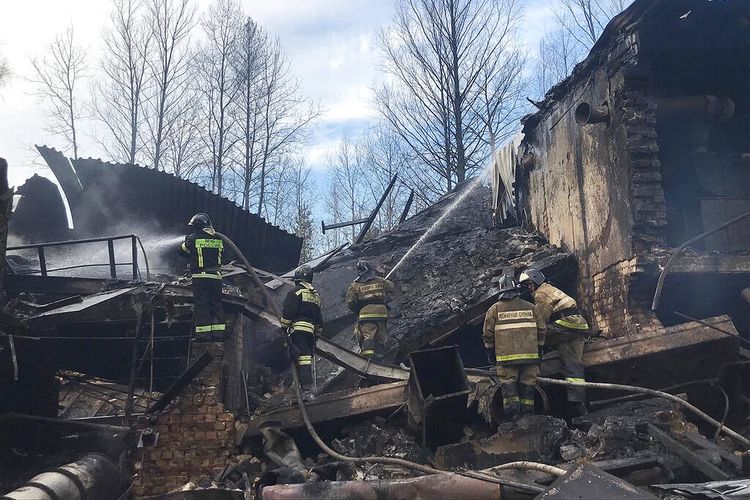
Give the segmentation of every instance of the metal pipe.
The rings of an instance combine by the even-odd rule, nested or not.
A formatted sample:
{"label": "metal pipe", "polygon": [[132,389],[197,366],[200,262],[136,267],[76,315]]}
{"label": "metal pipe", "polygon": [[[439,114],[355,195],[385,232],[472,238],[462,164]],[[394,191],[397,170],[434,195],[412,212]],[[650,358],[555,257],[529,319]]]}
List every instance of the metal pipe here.
{"label": "metal pipe", "polygon": [[610,118],[609,110],[607,106],[594,106],[588,103],[584,102],[575,107],[575,121],[580,126],[599,123],[605,123],[609,124]]}
{"label": "metal pipe", "polygon": [[346,222],[334,223],[326,225],[324,221],[321,221],[321,226],[323,234],[328,230],[336,229],[349,226],[366,223],[369,219],[369,217],[363,218]]}
{"label": "metal pipe", "polygon": [[712,95],[699,95],[695,96],[686,96],[664,97],[657,98],[657,113],[664,115],[669,115],[692,114],[704,115],[720,122],[725,122],[729,120],[734,116],[735,108],[735,104],[733,100],[727,97]]}
{"label": "metal pipe", "polygon": [[116,498],[125,490],[122,475],[117,467],[104,455],[96,453],[84,455],[76,461],[37,475],[20,487],[2,496],[0,500],[74,500]]}
{"label": "metal pipe", "polygon": [[337,500],[351,499],[376,500],[385,498],[399,500],[419,498],[441,500],[468,498],[476,500],[500,500],[502,496],[502,486],[466,477],[456,474],[446,474],[438,476],[420,477],[400,480],[358,481],[326,481],[314,483],[274,485],[262,488],[260,500],[310,500],[322,498]]}
{"label": "metal pipe", "polygon": [[391,191],[398,177],[396,174],[392,179],[381,197],[362,228],[354,243],[359,245],[364,239],[380,209],[383,204]]}
{"label": "metal pipe", "polygon": [[73,240],[49,242],[8,247],[7,250],[17,250],[32,249],[40,247],[49,247],[89,243],[104,242],[111,240],[129,239],[133,237],[133,233],[128,235],[122,235],[105,237],[101,237]]}
{"label": "metal pipe", "polygon": [[674,395],[664,392],[652,389],[629,385],[605,383],[583,382],[573,382],[565,380],[553,379],[542,377],[537,378],[538,383],[555,385],[617,390],[647,394],[657,397],[664,398],[677,403],[687,409],[706,422],[718,428],[731,437],[749,447],[750,447],[750,440],[725,426],[720,422],[714,419],[693,405]]}
{"label": "metal pipe", "polygon": [[678,247],[669,258],[659,276],[652,304],[651,311],[656,311],[658,307],[666,276],[674,263],[675,258],[686,248],[690,245],[711,235],[750,216],[750,210],[717,226],[688,240]]}

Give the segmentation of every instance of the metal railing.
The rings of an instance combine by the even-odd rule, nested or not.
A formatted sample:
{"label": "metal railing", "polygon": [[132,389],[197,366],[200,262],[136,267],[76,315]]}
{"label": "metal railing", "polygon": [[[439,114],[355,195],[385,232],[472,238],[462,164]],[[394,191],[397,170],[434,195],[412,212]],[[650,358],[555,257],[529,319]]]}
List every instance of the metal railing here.
{"label": "metal railing", "polygon": [[[6,252],[36,249],[39,263],[39,271],[28,272],[23,274],[39,274],[46,277],[49,273],[88,267],[109,267],[111,279],[118,279],[117,266],[130,266],[132,270],[132,279],[136,281],[139,277],[138,256],[138,246],[140,246],[146,269],[146,280],[150,280],[150,273],[147,256],[144,247],[136,234],[114,236],[52,242],[48,242],[8,247]],[[108,249],[108,263],[90,263],[67,266],[51,269],[47,268],[47,261],[45,249],[50,248],[95,243],[106,242]],[[131,261],[118,263],[115,257],[114,241],[131,239]]]}

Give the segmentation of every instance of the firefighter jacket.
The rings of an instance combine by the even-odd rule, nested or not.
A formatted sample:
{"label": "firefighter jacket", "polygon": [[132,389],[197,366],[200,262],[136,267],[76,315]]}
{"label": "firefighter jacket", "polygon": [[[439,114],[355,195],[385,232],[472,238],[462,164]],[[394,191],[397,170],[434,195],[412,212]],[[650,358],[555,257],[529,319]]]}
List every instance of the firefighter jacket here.
{"label": "firefighter jacket", "polygon": [[349,309],[358,314],[358,322],[388,321],[388,309],[386,304],[394,290],[394,286],[391,281],[378,277],[373,277],[366,281],[354,281],[350,286],[346,295],[346,302]]}
{"label": "firefighter jacket", "polygon": [[204,228],[186,236],[180,248],[180,253],[182,256],[190,259],[190,270],[193,278],[198,278],[221,279],[222,255],[224,247],[223,242],[215,233],[213,229],[209,228]]}
{"label": "firefighter jacket", "polygon": [[543,283],[534,293],[535,310],[543,320],[545,324],[552,324],[574,332],[584,334],[588,332],[589,327],[585,319],[580,313],[575,300],[557,288],[548,283]]}
{"label": "firefighter jacket", "polygon": [[534,305],[518,297],[509,299],[502,299],[495,303],[486,313],[483,330],[483,338],[486,349],[494,348],[497,364],[527,364],[539,362],[539,352],[540,338],[544,338],[545,324],[542,320],[534,311]]}
{"label": "firefighter jacket", "polygon": [[323,323],[320,305],[321,301],[319,294],[311,284],[304,281],[297,281],[294,289],[289,292],[286,297],[283,304],[281,322],[282,326],[290,331],[295,331],[313,334],[321,332]]}

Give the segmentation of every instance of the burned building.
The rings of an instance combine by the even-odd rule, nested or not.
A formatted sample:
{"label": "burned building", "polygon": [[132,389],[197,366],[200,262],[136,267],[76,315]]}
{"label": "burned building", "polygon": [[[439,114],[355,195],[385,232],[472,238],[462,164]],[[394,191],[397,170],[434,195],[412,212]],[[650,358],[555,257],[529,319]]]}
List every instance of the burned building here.
{"label": "burned building", "polygon": [[[594,325],[609,338],[661,331],[664,326],[685,322],[689,317],[706,318],[728,314],[742,335],[750,335],[750,314],[746,288],[750,283],[750,217],[742,217],[750,212],[750,140],[746,131],[750,122],[748,51],[750,44],[750,5],[742,1],[711,2],[702,0],[637,0],[609,24],[584,61],[567,78],[549,90],[536,112],[523,118],[523,136],[515,167],[496,177],[496,184],[514,187],[517,219],[523,224],[541,231],[551,242],[576,255],[579,265],[578,295]],[[690,249],[674,251],[687,242]]]}

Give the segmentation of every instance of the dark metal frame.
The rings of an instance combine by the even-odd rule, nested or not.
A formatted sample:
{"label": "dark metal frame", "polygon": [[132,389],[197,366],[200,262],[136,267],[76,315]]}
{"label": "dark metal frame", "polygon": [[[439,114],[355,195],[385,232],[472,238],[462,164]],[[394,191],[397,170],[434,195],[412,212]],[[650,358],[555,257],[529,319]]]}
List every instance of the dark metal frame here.
{"label": "dark metal frame", "polygon": [[[132,266],[132,279],[137,281],[139,272],[137,255],[138,251],[138,238],[135,234],[127,235],[83,239],[75,240],[51,242],[16,246],[7,248],[7,252],[33,249],[37,249],[41,276],[47,277],[49,273],[58,271],[88,267],[101,267],[108,266],[110,270],[111,279],[117,279],[117,265],[127,265]],[[108,263],[84,264],[54,269],[47,269],[45,248],[84,244],[99,242],[106,242],[108,247]],[[131,239],[131,251],[132,258],[131,262],[117,263],[115,258],[114,241]],[[36,272],[27,274],[38,274]]]}

